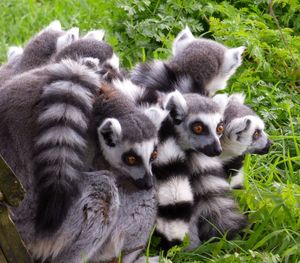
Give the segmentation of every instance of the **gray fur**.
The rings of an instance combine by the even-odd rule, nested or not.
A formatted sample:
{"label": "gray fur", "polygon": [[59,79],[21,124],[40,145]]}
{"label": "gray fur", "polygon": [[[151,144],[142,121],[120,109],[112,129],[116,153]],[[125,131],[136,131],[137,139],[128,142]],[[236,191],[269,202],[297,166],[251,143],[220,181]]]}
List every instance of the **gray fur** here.
{"label": "gray fur", "polygon": [[190,222],[190,239],[191,241],[190,248],[194,248],[198,246],[203,242],[213,237],[217,237],[226,234],[228,239],[230,239],[242,229],[246,226],[246,219],[244,215],[239,212],[237,204],[229,194],[230,187],[223,170],[222,161],[217,157],[213,158],[209,158],[200,153],[191,153],[188,161],[190,166],[192,169],[192,183],[195,200],[195,206],[192,218]]}
{"label": "gray fur", "polygon": [[[0,143],[0,153],[16,173],[27,193],[21,205],[17,208],[10,209],[18,230],[34,258],[41,259],[52,258],[54,262],[82,262],[84,255],[89,259],[96,250],[103,244],[116,220],[119,206],[119,197],[117,189],[111,174],[104,171],[87,174],[79,173],[77,179],[82,182],[79,186],[81,195],[75,200],[58,231],[48,235],[37,235],[35,228],[35,219],[37,199],[37,193],[35,188],[34,167],[32,160],[34,139],[38,131],[37,119],[43,109],[39,103],[45,85],[63,78],[62,75],[68,73],[60,71],[54,74],[48,73],[59,69],[58,65],[52,65],[47,68],[28,72],[15,78],[7,83],[0,91],[0,123],[1,127],[0,134],[2,139]],[[77,70],[86,77],[84,81],[91,80],[97,86],[97,78],[91,78],[92,73],[85,67],[73,62],[71,70]],[[88,150],[82,162],[86,165],[86,169],[93,163],[93,147]],[[95,143],[89,144],[95,147]]]}
{"label": "gray fur", "polygon": [[[241,94],[233,94],[228,97],[228,102],[224,114],[224,119],[225,127],[224,134],[221,141],[223,149],[223,152],[220,157],[227,169],[233,173],[231,180],[233,188],[242,187],[243,181],[242,161],[246,153],[250,153],[264,154],[268,153],[271,143],[267,135],[264,131],[265,126],[263,120],[248,106],[244,104],[244,96]],[[260,138],[254,139],[254,134],[257,130],[261,132]],[[234,162],[241,161],[240,165]],[[227,95],[216,95],[219,97]],[[230,174],[227,175],[229,178]]]}
{"label": "gray fur", "polygon": [[[58,21],[54,21],[47,27],[41,31],[28,42],[25,46],[22,53],[12,57],[8,56],[8,63],[0,68],[0,81],[2,86],[6,80],[7,80],[18,74],[46,65],[51,59],[56,52],[59,51],[57,48],[58,39],[61,37],[71,35],[70,32],[66,32],[61,30],[60,24]],[[62,48],[69,43],[76,40],[76,36],[73,40],[63,39],[61,47]]]}
{"label": "gray fur", "polygon": [[[191,77],[192,81],[189,91],[212,96],[217,90],[226,88],[226,82],[241,64],[241,55],[244,51],[244,47],[230,49],[217,42],[202,38],[195,38],[192,34],[188,27],[187,27],[178,34],[173,44],[173,56],[169,61],[167,65],[174,71],[176,75],[187,76]],[[182,91],[186,92],[188,91],[185,86]]]}
{"label": "gray fur", "polygon": [[60,61],[61,59],[68,58],[75,60],[76,60],[80,57],[90,57],[99,59],[99,62],[102,63],[113,56],[113,51],[111,46],[106,43],[105,42],[90,38],[84,38],[86,39],[81,39],[77,41],[76,41],[65,48],[59,53],[55,56],[54,60],[56,61]]}
{"label": "gray fur", "polygon": [[[141,178],[145,181],[152,177],[150,156],[155,146],[157,130],[150,119],[143,115],[135,105],[125,98],[121,94],[106,84],[102,89],[102,93],[97,99],[94,108],[94,126],[98,127],[99,149],[97,156],[102,156],[102,161],[96,162],[95,166],[99,169],[109,169],[113,171],[116,179],[120,197],[120,209],[117,221],[114,228],[105,244],[94,256],[92,262],[101,262],[115,259],[123,250],[124,257],[121,262],[133,262],[145,246],[155,221],[156,213],[156,201],[154,188],[139,183]],[[122,154],[128,150],[132,150],[139,154],[142,163],[137,167],[128,166],[121,158]],[[108,143],[104,138],[109,135],[114,135]],[[103,131],[103,123],[107,122],[111,124]],[[127,134],[133,132],[135,136]],[[126,118],[129,114],[130,118]]]}

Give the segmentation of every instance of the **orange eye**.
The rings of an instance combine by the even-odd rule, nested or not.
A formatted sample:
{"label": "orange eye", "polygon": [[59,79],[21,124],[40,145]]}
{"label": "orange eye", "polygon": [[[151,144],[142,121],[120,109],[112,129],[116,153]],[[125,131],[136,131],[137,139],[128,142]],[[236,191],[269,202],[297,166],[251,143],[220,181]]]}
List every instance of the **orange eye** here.
{"label": "orange eye", "polygon": [[224,128],[223,124],[219,124],[221,125],[218,125],[216,131],[218,135],[221,135],[223,133],[224,129]]}
{"label": "orange eye", "polygon": [[256,130],[253,135],[254,140],[255,139],[258,139],[261,135],[261,131],[260,130]]}
{"label": "orange eye", "polygon": [[193,132],[198,135],[202,133],[203,129],[203,126],[200,124],[195,124],[192,128]]}
{"label": "orange eye", "polygon": [[158,153],[156,150],[154,150],[151,155],[151,156],[150,160],[153,161],[156,159],[157,159]]}
{"label": "orange eye", "polygon": [[137,165],[138,161],[136,157],[134,156],[127,156],[126,159],[127,164],[131,166]]}

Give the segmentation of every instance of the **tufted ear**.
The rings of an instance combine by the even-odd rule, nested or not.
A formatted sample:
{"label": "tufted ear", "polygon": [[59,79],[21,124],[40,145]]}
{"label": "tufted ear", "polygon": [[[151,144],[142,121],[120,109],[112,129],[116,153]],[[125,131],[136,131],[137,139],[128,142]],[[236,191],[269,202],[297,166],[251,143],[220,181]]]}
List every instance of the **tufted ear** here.
{"label": "tufted ear", "polygon": [[116,145],[120,140],[122,136],[122,129],[120,124],[118,120],[114,118],[106,118],[97,130],[99,140],[105,142],[107,146],[111,147],[115,147]]}
{"label": "tufted ear", "polygon": [[212,98],[213,101],[217,104],[218,104],[221,110],[222,115],[223,114],[227,106],[229,100],[228,95],[228,94],[224,93],[226,94],[218,94],[213,97]]}
{"label": "tufted ear", "polygon": [[75,27],[74,27],[65,32],[65,34],[64,34],[57,39],[57,45],[56,43],[57,52],[61,51],[61,50],[75,41],[79,39],[79,28]]}
{"label": "tufted ear", "polygon": [[158,130],[161,126],[161,124],[167,116],[169,111],[161,109],[157,107],[150,107],[152,108],[147,108],[143,110],[143,113],[150,119],[157,129]]}
{"label": "tufted ear", "polygon": [[185,29],[180,32],[175,39],[173,43],[172,52],[174,56],[181,52],[187,45],[195,39],[195,38],[191,32],[188,26],[186,26]]}
{"label": "tufted ear", "polygon": [[230,75],[234,74],[234,73],[238,67],[242,64],[242,55],[246,47],[243,46],[235,48],[227,49],[224,56],[223,68],[223,72],[228,74]]}
{"label": "tufted ear", "polygon": [[82,38],[91,38],[99,41],[103,41],[105,35],[105,31],[101,29],[100,30],[96,30],[90,31]]}
{"label": "tufted ear", "polygon": [[61,24],[59,20],[55,20],[51,22],[45,29],[45,30],[49,30],[60,31],[62,30]]}
{"label": "tufted ear", "polygon": [[24,51],[22,47],[12,46],[10,47],[9,48],[7,54],[7,58],[8,62],[9,62],[15,58],[16,57],[23,54],[23,50]]}
{"label": "tufted ear", "polygon": [[237,102],[241,104],[244,104],[245,99],[245,95],[242,93],[233,93],[233,94],[229,96],[229,100],[232,102]]}
{"label": "tufted ear", "polygon": [[112,56],[112,57],[106,60],[104,63],[111,66],[114,69],[119,70],[120,67],[119,58],[114,52]]}
{"label": "tufted ear", "polygon": [[163,103],[163,109],[168,110],[169,112],[169,114],[173,121],[175,125],[179,125],[183,120],[185,117],[187,113],[187,104],[185,99],[182,94],[178,91],[177,90],[173,92],[168,94],[164,100]]}

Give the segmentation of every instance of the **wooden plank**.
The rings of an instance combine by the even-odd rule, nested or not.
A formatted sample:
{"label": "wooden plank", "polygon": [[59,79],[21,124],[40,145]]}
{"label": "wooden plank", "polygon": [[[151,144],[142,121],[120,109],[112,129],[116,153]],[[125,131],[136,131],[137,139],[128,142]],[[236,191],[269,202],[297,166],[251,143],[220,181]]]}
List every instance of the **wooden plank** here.
{"label": "wooden plank", "polygon": [[0,247],[0,263],[7,263],[7,262],[3,253]]}
{"label": "wooden plank", "polygon": [[24,244],[21,239],[19,234],[16,229],[14,224],[11,219],[9,215],[7,207],[2,203],[0,201],[0,234],[1,232],[0,239],[0,247],[8,263],[33,263],[33,262]]}
{"label": "wooden plank", "polygon": [[0,154],[0,192],[2,192],[4,201],[11,206],[15,207],[19,205],[20,201],[24,198],[25,192],[21,184],[18,180],[14,173],[2,157]]}

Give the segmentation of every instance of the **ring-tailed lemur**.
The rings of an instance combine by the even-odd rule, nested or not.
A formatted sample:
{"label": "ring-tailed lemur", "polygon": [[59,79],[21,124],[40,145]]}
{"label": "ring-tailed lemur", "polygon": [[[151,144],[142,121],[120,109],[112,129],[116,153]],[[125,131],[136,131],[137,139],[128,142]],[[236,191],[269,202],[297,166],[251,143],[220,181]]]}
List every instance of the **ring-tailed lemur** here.
{"label": "ring-tailed lemur", "polygon": [[[41,101],[38,105],[40,114],[38,116],[39,124],[38,122],[36,149],[40,153],[36,155],[35,162],[39,164],[48,158],[51,162],[45,162],[46,166],[38,166],[45,175],[53,168],[53,172],[62,173],[67,176],[59,176],[57,182],[54,177],[50,180],[59,186],[56,190],[60,188],[59,184],[60,180],[63,184],[61,188],[72,189],[77,190],[78,186],[77,181],[83,173],[77,172],[83,163],[87,165],[89,162],[84,161],[82,151],[87,150],[92,152],[87,157],[94,156],[92,151],[90,145],[86,148],[85,141],[86,123],[90,110],[90,104],[93,100],[93,96],[87,95],[83,88],[85,85],[87,90],[94,87],[90,82],[88,75],[85,68],[79,70],[77,62],[63,61],[57,64],[47,66],[42,70],[36,70],[23,75],[9,83],[8,87],[3,88],[7,91],[19,89],[17,82],[23,80],[25,85],[31,78],[30,88],[25,86],[26,91],[36,88],[30,92],[34,95],[41,93],[41,87],[45,81],[43,89]],[[35,206],[30,211],[32,216],[29,221],[25,225],[30,226],[23,234],[35,258],[52,259],[56,262],[63,262],[67,260],[71,262],[76,262],[80,260],[79,254],[83,250],[88,259],[100,247],[103,241],[109,233],[108,229],[115,220],[115,216],[118,210],[118,195],[115,190],[113,183],[110,188],[112,193],[107,194],[106,189],[102,190],[99,194],[92,193],[90,204],[95,200],[99,200],[99,205],[94,204],[94,207],[88,204],[81,206],[86,199],[86,192],[91,186],[95,188],[97,185],[91,184],[87,184],[86,188],[78,187],[83,201],[76,201],[80,196],[73,203],[68,210],[68,200],[72,200],[72,196],[67,197],[70,199],[61,198],[65,202],[66,213],[64,221],[59,214],[59,218],[53,217],[57,224],[51,225],[53,229],[44,230],[48,232],[45,239],[40,235],[35,236],[33,220],[37,221],[35,214]],[[134,242],[140,240],[143,246],[147,240],[151,227],[150,222],[145,235],[144,224],[145,217],[138,217],[142,210],[146,214],[155,212],[156,207],[152,205],[154,201],[149,191],[148,198],[138,199],[143,197],[143,193],[129,195],[129,200],[122,198],[123,202],[122,210],[118,215],[124,220],[128,217],[134,217],[140,225],[136,224],[132,232],[128,234],[133,241],[125,245],[124,250],[128,246],[130,251],[130,246],[135,246]],[[153,133],[153,123],[151,127],[145,116],[137,117],[132,119],[128,116],[128,124],[133,123],[132,127],[138,124],[136,132],[140,131],[140,136]],[[82,226],[77,224],[79,240],[74,240],[75,235],[66,235],[72,228],[72,222],[81,216],[81,212],[83,212],[83,218],[87,221],[82,223]],[[145,157],[152,153],[143,151],[144,148],[152,148],[155,138],[151,138],[148,143],[140,145],[138,140],[135,145],[138,151],[143,152],[142,157]],[[118,191],[122,190],[122,195],[127,195],[127,185],[129,182],[129,193],[132,192],[130,179],[121,178]],[[89,50],[89,45],[84,45],[79,49],[68,50],[66,54],[71,56],[79,50],[80,56],[82,50]],[[127,201],[136,209],[137,215],[131,214],[127,214],[126,206],[124,205]],[[76,56],[76,60],[82,61],[92,70],[96,69],[93,64],[93,61],[87,61]],[[136,178],[135,183],[144,186],[149,186],[151,180],[147,182]],[[115,252],[119,253],[117,245],[121,244],[116,240],[111,240],[111,245],[116,246],[116,250],[111,255],[116,256]],[[108,244],[107,247],[102,249],[105,253],[102,257],[109,256],[111,247]],[[104,135],[109,137],[109,133],[104,132],[100,137],[100,128],[109,131],[109,127],[104,126],[99,127],[99,138]],[[141,248],[127,257],[129,262],[140,252]],[[139,140],[139,137],[130,137],[130,132],[126,134],[127,127],[123,127],[125,133],[129,139]],[[25,223],[21,213],[16,213],[16,218],[20,222]],[[135,236],[135,230],[139,230],[143,235],[143,240]],[[49,179],[40,183],[45,183],[45,187],[51,187],[52,183]],[[66,111],[60,110],[61,106],[56,104],[65,104]],[[88,231],[83,228],[87,223],[91,224]],[[31,191],[33,199],[40,199],[35,196],[35,192]],[[120,170],[120,167],[114,163],[115,168],[114,171]],[[134,205],[134,201],[139,203],[140,210]],[[78,208],[79,214],[77,218],[74,207]],[[48,143],[51,144],[54,143],[54,152]],[[148,217],[150,221],[154,221],[156,217]],[[99,219],[95,220],[94,214],[98,214]],[[94,228],[96,224],[99,224],[97,232]],[[103,171],[103,181],[107,180]],[[63,195],[65,191],[59,191],[58,194]],[[25,186],[32,187],[29,181]],[[69,133],[64,133],[65,129],[69,129]],[[132,161],[132,156],[128,156],[128,160]],[[47,220],[51,222],[51,213]],[[63,65],[70,63],[70,68],[67,64],[65,69]],[[72,89],[72,85],[76,86],[78,84],[76,89]],[[65,163],[57,160],[63,158]],[[81,240],[81,236],[85,236],[85,240]],[[122,146],[129,147],[125,142]],[[35,102],[30,108],[35,108]],[[150,179],[148,173],[145,178]],[[56,66],[58,71],[53,72]],[[133,109],[132,113],[138,116]],[[87,231],[91,237],[86,236]],[[37,242],[32,241],[33,236]],[[140,118],[140,123],[135,122]],[[71,192],[76,195],[76,190]],[[33,100],[36,100],[36,96],[33,96]],[[123,167],[122,172],[127,171]],[[55,75],[53,80],[51,74]],[[96,145],[94,141],[91,145]],[[68,244],[67,240],[73,244]],[[45,138],[46,143],[42,142]],[[46,199],[47,202],[52,200]],[[95,52],[95,56],[99,55]],[[51,203],[51,207],[55,207]],[[55,241],[52,237],[56,237]],[[136,173],[137,176],[141,173]],[[62,205],[56,208],[63,207]]]}
{"label": "ring-tailed lemur", "polygon": [[96,157],[103,155],[103,160],[98,160],[98,169],[110,169],[115,175],[120,197],[120,209],[115,227],[105,244],[94,256],[92,261],[99,262],[112,260],[117,258],[122,251],[122,262],[133,262],[141,252],[145,246],[155,222],[156,214],[156,206],[155,191],[153,187],[152,162],[157,158],[157,129],[160,125],[160,118],[157,118],[156,114],[150,113],[155,119],[149,119],[145,113],[136,107],[134,103],[110,84],[105,83],[101,89],[101,95],[96,99],[93,118],[97,132],[101,153],[96,153]]}
{"label": "ring-tailed lemur", "polygon": [[3,85],[5,81],[16,75],[32,69],[40,67],[45,65],[49,63],[54,54],[58,52],[79,38],[79,28],[72,28],[66,32],[62,30],[60,22],[56,20],[52,22],[35,36],[25,45],[24,49],[19,47],[14,46],[10,47],[7,54],[8,62],[0,68],[0,77],[1,85]]}
{"label": "ring-tailed lemur", "polygon": [[[221,148],[218,135],[218,129],[222,129],[222,111],[211,99],[203,97],[197,94],[187,94],[183,96],[178,91],[170,93],[166,96],[174,96],[169,102],[168,109],[170,113],[169,117],[164,121],[159,132],[159,142],[158,149],[160,153],[158,159],[154,162],[153,171],[158,183],[157,189],[158,201],[157,233],[162,237],[162,248],[169,248],[170,246],[181,242],[185,234],[189,232],[190,220],[195,206],[193,206],[194,201],[193,192],[189,181],[193,174],[191,170],[191,163],[189,159],[193,152],[200,155],[214,156],[221,154]],[[163,63],[157,62],[157,74],[145,76],[151,84],[151,87],[135,88],[134,87],[123,92],[138,103],[154,103],[159,100],[160,95],[159,92],[169,92],[181,84],[177,82],[176,75],[168,79],[164,73],[168,72],[168,68]],[[201,135],[195,135],[197,131]],[[198,230],[194,236],[197,237]],[[229,196],[228,200],[232,201]]]}
{"label": "ring-tailed lemur", "polygon": [[119,194],[113,179],[113,175],[106,171],[85,173],[91,165],[94,157],[92,147],[96,148],[95,141],[88,143],[91,136],[87,136],[89,119],[92,114],[92,109],[94,98],[100,87],[100,79],[98,74],[92,69],[85,65],[86,60],[78,58],[78,61],[64,60],[59,63],[51,64],[43,68],[29,71],[17,76],[2,87],[0,91],[0,119],[1,131],[0,153],[13,169],[25,188],[27,193],[21,205],[17,208],[11,208],[12,216],[21,235],[34,259],[46,260],[57,262],[82,262],[84,256],[88,259],[103,245],[116,221],[119,208]]}
{"label": "ring-tailed lemur", "polygon": [[[231,188],[237,188],[242,187],[243,179],[243,174],[241,170],[245,154],[248,153],[266,154],[269,150],[271,143],[264,131],[264,123],[248,106],[244,105],[244,95],[240,94],[233,94],[227,98],[228,94],[223,94],[214,96],[214,100],[221,104],[225,103],[226,107],[224,113],[224,132],[221,139],[223,151],[219,157],[215,158],[208,158],[198,154],[191,157],[191,165],[195,172],[193,187],[197,190],[195,198],[199,200],[199,204],[192,218],[190,229],[192,243],[192,247],[199,245],[201,241],[206,240],[214,236],[218,236],[226,233],[228,238],[232,238],[234,234],[243,228],[246,224],[246,218],[239,213],[233,199],[229,198],[227,194]],[[229,186],[227,179],[231,176],[231,181]],[[211,194],[212,198],[208,198]]]}
{"label": "ring-tailed lemur", "polygon": [[264,131],[265,126],[263,121],[254,111],[244,104],[245,96],[239,93],[230,95],[227,99],[227,94],[222,94],[214,96],[214,100],[222,101],[228,101],[224,113],[224,133],[221,140],[223,151],[220,157],[222,161],[227,177],[231,179],[230,184],[232,188],[241,188],[243,185],[243,179],[244,177],[242,169],[244,158],[246,153],[255,154],[267,154],[271,145],[271,141],[269,140],[267,135]]}
{"label": "ring-tailed lemur", "polygon": [[[184,93],[194,92],[199,94],[212,96],[218,90],[225,89],[227,81],[235,72],[242,62],[242,54],[245,48],[243,46],[236,48],[228,48],[217,42],[202,38],[195,38],[188,27],[179,33],[173,43],[173,55],[169,60],[164,62],[168,70],[162,69],[162,61],[140,64],[133,70],[132,77],[133,82],[146,87],[153,87],[153,76],[160,79],[168,77],[168,81],[163,81],[163,85],[171,81],[175,74],[178,84],[179,82],[178,90]],[[159,89],[165,89],[162,84]]]}

